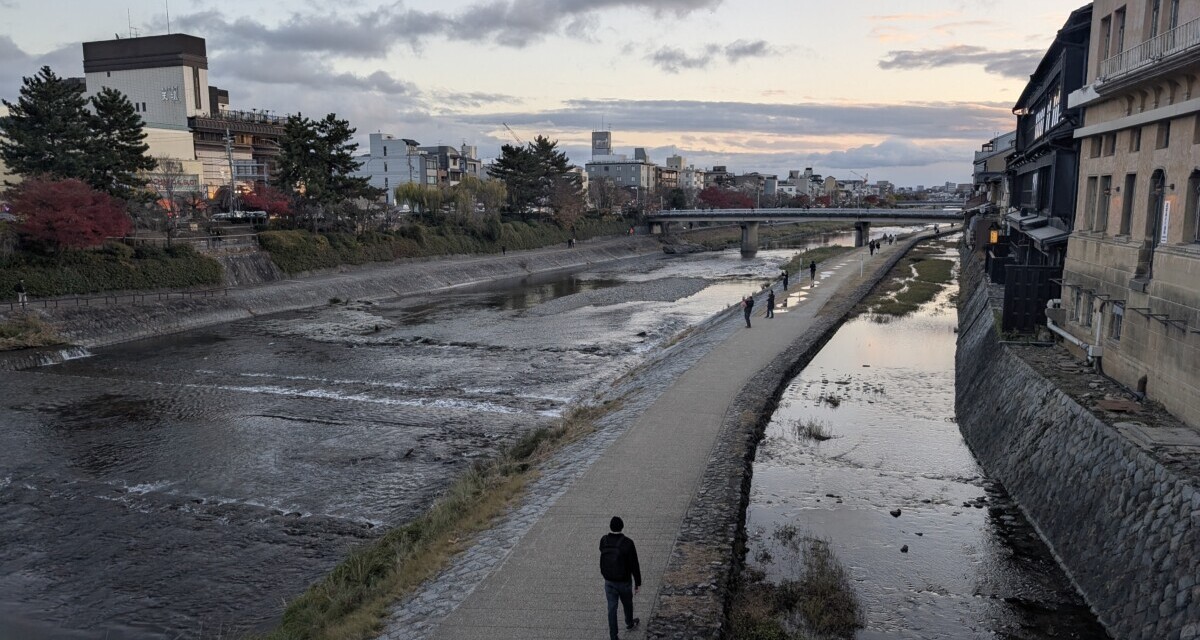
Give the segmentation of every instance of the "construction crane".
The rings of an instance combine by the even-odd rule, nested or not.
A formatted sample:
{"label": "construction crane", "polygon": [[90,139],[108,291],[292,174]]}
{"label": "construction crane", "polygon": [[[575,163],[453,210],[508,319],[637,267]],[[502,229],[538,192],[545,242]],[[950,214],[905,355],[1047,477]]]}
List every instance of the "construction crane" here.
{"label": "construction crane", "polygon": [[853,174],[858,177],[862,180],[862,186],[855,190],[858,201],[858,205],[861,206],[862,192],[867,188],[868,180],[869,173],[865,175],[859,174],[852,170],[848,170]]}
{"label": "construction crane", "polygon": [[520,145],[524,146],[524,142],[507,124],[502,122],[503,126],[518,143]]}

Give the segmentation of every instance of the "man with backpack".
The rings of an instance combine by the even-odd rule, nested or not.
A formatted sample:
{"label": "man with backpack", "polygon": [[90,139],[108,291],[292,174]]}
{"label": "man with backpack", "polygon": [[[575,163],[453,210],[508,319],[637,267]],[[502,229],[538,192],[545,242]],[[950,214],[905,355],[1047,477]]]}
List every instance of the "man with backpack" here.
{"label": "man with backpack", "polygon": [[615,515],[610,522],[610,533],[603,536],[600,542],[600,568],[604,580],[610,636],[610,640],[618,640],[617,615],[618,600],[623,605],[625,616],[626,630],[634,630],[640,625],[640,619],[633,617],[633,596],[640,588],[642,581],[636,547],[633,541],[623,534],[623,520]]}

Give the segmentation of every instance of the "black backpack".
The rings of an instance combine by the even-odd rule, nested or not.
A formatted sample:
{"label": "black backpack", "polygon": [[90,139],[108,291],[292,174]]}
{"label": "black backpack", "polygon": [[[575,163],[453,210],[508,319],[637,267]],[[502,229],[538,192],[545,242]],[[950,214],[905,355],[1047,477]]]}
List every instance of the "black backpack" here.
{"label": "black backpack", "polygon": [[610,534],[602,537],[600,548],[600,567],[602,575],[608,580],[619,581],[627,579],[627,573],[621,550],[621,544],[625,537]]}

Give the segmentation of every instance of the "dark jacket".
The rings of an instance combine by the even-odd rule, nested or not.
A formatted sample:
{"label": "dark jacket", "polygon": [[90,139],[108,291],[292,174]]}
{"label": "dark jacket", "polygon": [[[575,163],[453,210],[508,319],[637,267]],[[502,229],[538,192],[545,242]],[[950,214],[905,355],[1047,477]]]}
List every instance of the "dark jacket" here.
{"label": "dark jacket", "polygon": [[600,553],[600,567],[603,577],[607,580],[615,582],[627,582],[633,577],[635,586],[640,588],[642,581],[636,547],[632,540],[620,533],[609,533],[602,537],[599,545]]}
{"label": "dark jacket", "polygon": [[23,282],[18,282],[14,287],[14,291],[18,293],[27,293]]}

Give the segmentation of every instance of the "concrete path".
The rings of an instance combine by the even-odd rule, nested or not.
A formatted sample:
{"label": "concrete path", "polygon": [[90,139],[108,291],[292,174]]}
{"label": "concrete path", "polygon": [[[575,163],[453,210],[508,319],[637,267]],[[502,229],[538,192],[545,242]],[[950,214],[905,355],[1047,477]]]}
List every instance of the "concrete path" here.
{"label": "concrete path", "polygon": [[[637,544],[645,584],[635,598],[635,613],[645,627],[676,537],[730,403],[748,380],[807,330],[824,303],[860,277],[860,257],[871,263],[901,247],[899,243],[868,257],[864,247],[820,264],[817,284],[812,287],[806,270],[793,280],[786,309],[777,309],[775,319],[764,318],[765,295],[758,297],[751,329],[743,328],[721,343],[678,379],[542,516],[516,545],[506,560],[427,636],[443,640],[559,639],[604,639],[608,638],[603,584],[598,569],[598,543],[614,514],[625,519],[625,531]],[[643,638],[641,629],[621,638]],[[784,300],[776,283],[777,307]],[[740,313],[728,322],[743,323]]]}

